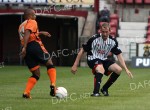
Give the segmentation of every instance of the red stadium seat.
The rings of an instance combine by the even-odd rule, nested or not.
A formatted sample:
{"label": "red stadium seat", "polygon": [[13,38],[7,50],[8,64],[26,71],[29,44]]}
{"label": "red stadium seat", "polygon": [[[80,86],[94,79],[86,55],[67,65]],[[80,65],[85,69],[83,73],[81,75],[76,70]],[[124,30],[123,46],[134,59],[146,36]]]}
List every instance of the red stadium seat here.
{"label": "red stadium seat", "polygon": [[117,27],[117,23],[112,21],[110,23],[110,27]]}
{"label": "red stadium seat", "polygon": [[116,19],[111,19],[110,22],[116,24],[114,25],[118,26],[118,20]]}
{"label": "red stadium seat", "polygon": [[147,28],[147,30],[150,30],[150,23],[149,21]]}
{"label": "red stadium seat", "polygon": [[111,27],[111,32],[115,32],[116,34],[117,28],[115,27]]}
{"label": "red stadium seat", "polygon": [[114,39],[116,37],[116,33],[115,32],[111,32],[110,34]]}
{"label": "red stadium seat", "polygon": [[145,5],[146,4],[150,4],[150,0],[144,0]]}
{"label": "red stadium seat", "polygon": [[148,18],[148,22],[150,23],[150,15]]}
{"label": "red stadium seat", "polygon": [[111,27],[110,35],[114,36],[115,38],[117,33],[117,28],[115,27]]}
{"label": "red stadium seat", "polygon": [[150,39],[146,39],[145,43],[150,43]]}
{"label": "red stadium seat", "polygon": [[131,4],[133,4],[133,0],[126,0],[126,3]]}
{"label": "red stadium seat", "polygon": [[119,21],[119,16],[116,14],[111,14],[110,17],[110,19],[118,19]]}
{"label": "red stadium seat", "polygon": [[145,38],[150,39],[150,35],[149,35]]}
{"label": "red stadium seat", "polygon": [[143,0],[135,0],[135,3],[138,4],[142,4]]}
{"label": "red stadium seat", "polygon": [[116,26],[118,26],[119,20],[119,18],[117,14],[114,14],[110,15],[110,22],[112,22],[116,24]]}
{"label": "red stadium seat", "polygon": [[148,37],[150,34],[150,30],[148,30],[146,34],[147,34]]}
{"label": "red stadium seat", "polygon": [[148,37],[145,42],[146,43],[150,43],[150,37]]}
{"label": "red stadium seat", "polygon": [[116,0],[117,3],[124,4],[124,0]]}

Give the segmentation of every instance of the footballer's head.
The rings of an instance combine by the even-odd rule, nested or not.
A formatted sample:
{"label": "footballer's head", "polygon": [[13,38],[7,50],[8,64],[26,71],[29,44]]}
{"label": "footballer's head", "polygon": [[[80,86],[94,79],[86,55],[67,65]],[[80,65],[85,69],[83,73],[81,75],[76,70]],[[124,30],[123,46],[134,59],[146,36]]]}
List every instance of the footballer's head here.
{"label": "footballer's head", "polygon": [[32,9],[27,9],[24,11],[24,15],[25,19],[30,19],[35,20],[36,19],[36,15],[34,10]]}
{"label": "footballer's head", "polygon": [[109,36],[110,32],[110,27],[109,23],[106,22],[102,24],[100,29],[101,31],[102,37],[105,41]]}

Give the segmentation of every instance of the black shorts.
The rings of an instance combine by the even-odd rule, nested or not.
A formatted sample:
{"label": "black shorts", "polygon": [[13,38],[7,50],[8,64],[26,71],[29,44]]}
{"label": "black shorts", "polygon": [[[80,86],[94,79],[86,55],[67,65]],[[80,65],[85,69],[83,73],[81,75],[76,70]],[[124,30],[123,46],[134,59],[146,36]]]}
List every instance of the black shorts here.
{"label": "black shorts", "polygon": [[104,70],[105,68],[105,73],[103,73],[107,76],[111,74],[111,71],[108,70],[109,66],[115,63],[115,62],[108,59],[103,61],[103,60],[98,59],[94,59],[94,60],[87,61],[88,65],[92,70],[93,74],[95,74],[95,66],[99,64],[103,64]]}
{"label": "black shorts", "polygon": [[32,71],[33,71],[37,69],[38,67],[39,69],[39,64],[41,63],[42,64],[46,64],[47,62],[50,58],[50,54],[46,51],[44,51],[41,47],[41,46],[38,42],[34,41],[30,42],[27,44],[26,52],[25,61],[27,65],[31,72]]}

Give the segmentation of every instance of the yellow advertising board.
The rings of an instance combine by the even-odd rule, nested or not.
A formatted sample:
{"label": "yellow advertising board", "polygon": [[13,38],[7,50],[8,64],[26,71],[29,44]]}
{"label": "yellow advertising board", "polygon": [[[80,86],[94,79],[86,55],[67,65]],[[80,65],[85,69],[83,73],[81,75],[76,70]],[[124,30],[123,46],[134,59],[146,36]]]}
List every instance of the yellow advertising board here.
{"label": "yellow advertising board", "polygon": [[66,5],[72,4],[70,5],[94,5],[94,0],[47,0],[49,2],[47,3],[53,4],[57,4],[55,5],[59,4]]}

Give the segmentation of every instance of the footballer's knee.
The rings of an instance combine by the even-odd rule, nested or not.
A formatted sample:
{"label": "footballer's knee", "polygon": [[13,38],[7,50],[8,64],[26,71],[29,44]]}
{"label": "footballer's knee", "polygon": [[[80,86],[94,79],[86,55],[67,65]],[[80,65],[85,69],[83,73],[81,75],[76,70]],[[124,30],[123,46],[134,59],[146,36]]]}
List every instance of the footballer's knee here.
{"label": "footballer's knee", "polygon": [[122,70],[122,68],[118,65],[115,63],[111,65],[108,69],[110,71],[114,72],[119,75],[121,74]]}
{"label": "footballer's knee", "polygon": [[103,65],[100,64],[96,66],[95,71],[97,73],[99,73],[104,74],[105,70],[104,71]]}
{"label": "footballer's knee", "polygon": [[33,75],[30,77],[36,78],[34,79],[39,80],[40,76],[35,75],[37,74],[31,74]]}
{"label": "footballer's knee", "polygon": [[53,65],[53,63],[51,59],[50,59],[46,62],[46,66]]}
{"label": "footballer's knee", "polygon": [[32,76],[30,77],[33,77],[38,80],[39,80],[40,76],[40,70],[38,69],[34,70],[36,71],[32,71]]}
{"label": "footballer's knee", "polygon": [[122,69],[123,68],[120,67],[116,68],[115,74],[116,72],[119,76],[121,74],[122,70]]}

